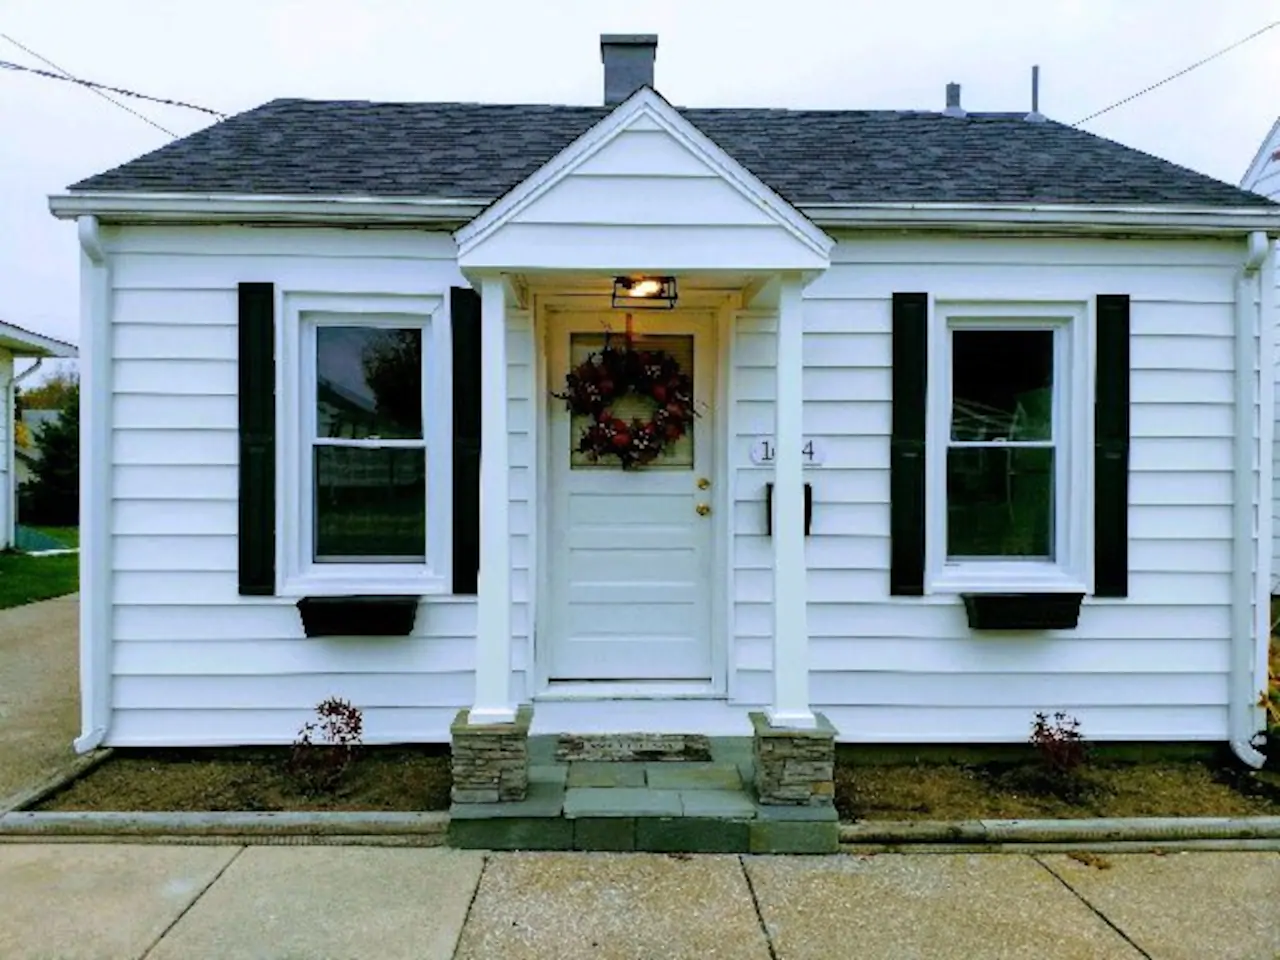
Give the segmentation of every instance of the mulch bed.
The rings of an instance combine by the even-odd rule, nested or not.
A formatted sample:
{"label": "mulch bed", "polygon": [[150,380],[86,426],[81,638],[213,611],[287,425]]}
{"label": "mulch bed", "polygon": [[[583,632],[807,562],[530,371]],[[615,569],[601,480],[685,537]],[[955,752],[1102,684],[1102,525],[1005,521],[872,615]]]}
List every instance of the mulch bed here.
{"label": "mulch bed", "polygon": [[311,792],[287,770],[288,748],[149,750],[119,750],[103,764],[34,808],[46,811],[417,811],[448,810],[451,779],[448,745],[430,745],[417,747],[367,747],[332,792]]}
{"label": "mulch bed", "polygon": [[1034,760],[978,763],[924,763],[882,766],[856,763],[846,753],[836,764],[836,805],[842,820],[944,820],[975,819],[1280,815],[1280,776],[1270,772],[1259,774],[1239,769],[1238,764],[1197,761],[1123,763],[1092,762],[1069,783],[1045,777]]}

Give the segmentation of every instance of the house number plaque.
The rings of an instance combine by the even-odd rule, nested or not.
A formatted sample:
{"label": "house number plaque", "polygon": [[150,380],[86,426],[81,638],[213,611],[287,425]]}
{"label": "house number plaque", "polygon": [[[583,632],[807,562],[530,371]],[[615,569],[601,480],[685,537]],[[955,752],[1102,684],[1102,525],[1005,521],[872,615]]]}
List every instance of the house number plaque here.
{"label": "house number plaque", "polygon": [[[770,436],[756,438],[753,442],[751,448],[751,459],[753,464],[767,466],[773,465],[776,458],[776,445],[775,438]],[[821,466],[825,461],[825,447],[822,439],[805,437],[803,441],[801,455],[804,467]]]}

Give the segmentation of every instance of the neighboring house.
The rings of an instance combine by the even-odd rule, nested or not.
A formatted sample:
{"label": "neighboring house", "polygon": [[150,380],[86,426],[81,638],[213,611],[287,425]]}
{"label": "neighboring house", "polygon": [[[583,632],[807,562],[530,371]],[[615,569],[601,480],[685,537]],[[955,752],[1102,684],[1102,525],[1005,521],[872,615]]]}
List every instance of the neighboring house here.
{"label": "neighboring house", "polygon": [[41,457],[39,438],[41,428],[47,424],[55,422],[60,418],[60,410],[38,409],[22,410],[21,419],[25,432],[26,443],[17,443],[15,449],[15,472],[16,486],[20,487],[34,479],[34,471]]}
{"label": "neighboring house", "polygon": [[[1274,200],[1280,200],[1280,118],[1278,118],[1265,138],[1241,182],[1242,189],[1250,190]],[[1280,524],[1273,520],[1272,577],[1272,593],[1280,592]],[[1273,445],[1273,514],[1280,518],[1280,445]],[[1276,396],[1275,420],[1280,423],[1280,396]],[[1280,269],[1276,274],[1276,285],[1280,288]],[[1273,359],[1273,369],[1280,372]],[[1276,303],[1273,293],[1272,306]]]}
{"label": "neighboring house", "polygon": [[36,368],[46,358],[73,358],[77,356],[77,347],[8,323],[0,322],[0,394],[3,398],[4,408],[0,418],[0,540],[0,549],[7,549],[14,544],[14,527],[16,520],[16,495],[17,487],[29,470],[28,451],[18,451],[13,416],[15,408],[15,388],[31,371],[14,376],[14,360],[18,358],[33,358],[37,360]]}
{"label": "neighboring house", "polygon": [[[1226,741],[1255,765],[1268,619],[1270,517],[1252,506],[1272,482],[1269,377],[1273,344],[1256,295],[1280,209],[1261,197],[1035,114],[938,112],[677,109],[652,90],[654,39],[606,40],[604,107],[276,100],[77,184],[50,202],[56,216],[79,221],[86,309],[84,458],[95,466],[82,506],[84,731],[77,746],[287,743],[323,697],[342,695],[364,709],[367,742],[446,741],[458,710],[497,724],[532,703],[534,731],[749,732],[748,711],[762,708],[775,726],[809,728],[821,711],[845,741],[1009,742],[1026,740],[1034,711],[1069,711],[1091,740]],[[608,341],[616,369],[582,367]],[[649,398],[609,399],[633,381]]]}

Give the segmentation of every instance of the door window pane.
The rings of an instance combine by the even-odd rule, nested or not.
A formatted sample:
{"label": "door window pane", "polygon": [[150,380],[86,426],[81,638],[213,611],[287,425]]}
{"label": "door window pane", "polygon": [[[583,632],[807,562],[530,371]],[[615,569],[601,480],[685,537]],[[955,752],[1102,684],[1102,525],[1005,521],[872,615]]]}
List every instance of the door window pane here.
{"label": "door window pane", "polygon": [[422,439],[422,330],[418,328],[400,329],[364,326],[327,326],[317,326],[317,437],[337,439]]}
{"label": "door window pane", "polygon": [[1054,474],[1054,449],[1046,447],[989,447],[951,447],[947,457],[947,558],[988,557],[1049,558],[1053,556]]}
{"label": "door window pane", "polygon": [[1044,330],[955,330],[951,333],[953,406],[950,437],[958,441],[1009,440],[1052,440],[1052,411],[1054,331]]}
{"label": "door window pane", "polygon": [[421,560],[425,558],[426,528],[426,456],[423,449],[315,446],[315,561],[378,559]]}

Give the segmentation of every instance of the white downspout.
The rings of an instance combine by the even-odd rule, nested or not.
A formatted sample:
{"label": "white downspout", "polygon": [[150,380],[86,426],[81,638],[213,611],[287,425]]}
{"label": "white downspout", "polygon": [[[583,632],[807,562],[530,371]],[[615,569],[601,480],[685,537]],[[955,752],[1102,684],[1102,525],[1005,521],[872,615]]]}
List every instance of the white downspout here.
{"label": "white downspout", "polygon": [[[1269,603],[1269,542],[1262,543],[1262,534],[1270,526],[1271,490],[1261,486],[1262,476],[1270,473],[1268,436],[1272,431],[1266,426],[1274,412],[1259,409],[1260,398],[1269,392],[1261,383],[1274,374],[1268,348],[1270,318],[1255,308],[1256,284],[1260,281],[1259,270],[1271,247],[1266,232],[1256,231],[1248,235],[1247,255],[1235,280],[1234,316],[1235,350],[1235,440],[1233,510],[1232,646],[1229,703],[1229,738],[1232,751],[1245,764],[1259,769],[1267,760],[1254,744],[1263,724],[1258,702],[1262,685],[1258,680],[1259,662],[1265,670],[1266,656],[1258,657],[1259,646],[1268,641],[1259,635],[1258,607]],[[1258,588],[1265,574],[1266,589],[1261,594]]]}
{"label": "white downspout", "polygon": [[81,735],[73,742],[77,753],[86,753],[101,745],[106,738],[110,716],[111,656],[111,592],[109,491],[111,479],[110,430],[111,385],[110,322],[111,276],[96,216],[78,217],[78,235],[83,254],[81,261],[81,413],[80,436],[80,641]]}
{"label": "white downspout", "polygon": [[10,429],[11,441],[8,445],[7,456],[7,482],[4,494],[8,499],[9,508],[7,524],[7,528],[4,532],[5,542],[8,546],[14,546],[16,538],[17,494],[16,462],[17,428],[19,421],[16,411],[16,398],[18,385],[41,369],[44,357],[37,357],[33,365],[22,373],[11,378],[5,391],[6,415],[11,420]]}

